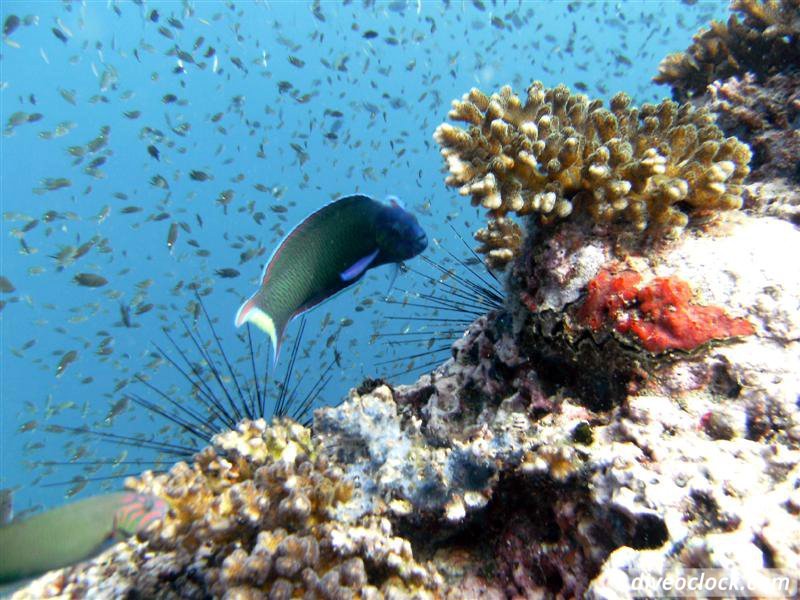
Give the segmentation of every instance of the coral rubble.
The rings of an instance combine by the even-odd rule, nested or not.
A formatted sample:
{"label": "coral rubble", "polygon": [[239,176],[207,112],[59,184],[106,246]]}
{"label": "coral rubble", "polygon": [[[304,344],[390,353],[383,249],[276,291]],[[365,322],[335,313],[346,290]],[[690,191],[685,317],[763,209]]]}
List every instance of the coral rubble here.
{"label": "coral rubble", "polygon": [[732,12],[727,23],[712,22],[709,28],[700,30],[694,37],[692,45],[685,51],[669,55],[661,62],[655,82],[671,85],[675,100],[683,101],[690,97],[703,94],[711,82],[750,72],[760,81],[800,63],[800,3],[796,0],[732,0],[731,5]]}
{"label": "coral rubble", "polygon": [[672,233],[685,227],[691,219],[703,219],[717,211],[741,207],[741,184],[748,172],[750,150],[731,136],[725,139],[708,110],[670,101],[633,107],[624,92],[613,97],[607,110],[600,101],[573,94],[563,85],[550,89],[535,81],[528,89],[524,103],[507,85],[490,98],[475,88],[454,104],[448,118],[469,123],[468,130],[444,123],[433,134],[451,171],[445,182],[488,210],[489,225],[475,234],[489,266],[503,269],[518,252],[522,237],[520,227],[508,217],[509,213],[520,215],[539,214],[542,223],[552,223],[577,211],[588,213],[595,222],[607,225],[623,222],[629,230]]}

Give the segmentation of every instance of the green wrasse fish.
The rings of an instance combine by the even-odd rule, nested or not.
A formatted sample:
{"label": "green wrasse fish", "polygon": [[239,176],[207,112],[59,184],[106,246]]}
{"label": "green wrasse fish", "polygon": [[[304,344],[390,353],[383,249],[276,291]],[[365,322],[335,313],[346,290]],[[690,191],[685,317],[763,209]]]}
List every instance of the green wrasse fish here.
{"label": "green wrasse fish", "polygon": [[120,492],[95,496],[52,509],[23,520],[0,526],[0,585],[4,585],[86,560],[106,548],[108,543],[131,535],[143,529],[153,521],[162,517],[167,509],[166,503],[157,497],[129,492]]}
{"label": "green wrasse fish", "polygon": [[239,309],[235,321],[237,328],[247,322],[253,323],[269,336],[273,351],[273,365],[277,360],[283,334],[289,322],[295,317],[357,282],[369,269],[391,263],[397,264],[420,254],[427,246],[427,236],[415,217],[392,199],[388,206],[364,195],[352,195],[335,200],[309,216],[293,229],[278,246],[264,268],[259,289]]}

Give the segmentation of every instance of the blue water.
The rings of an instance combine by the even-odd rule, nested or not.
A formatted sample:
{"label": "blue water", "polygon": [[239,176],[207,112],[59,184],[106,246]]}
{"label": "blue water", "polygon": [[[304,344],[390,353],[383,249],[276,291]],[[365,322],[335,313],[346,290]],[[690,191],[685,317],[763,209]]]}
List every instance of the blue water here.
{"label": "blue water", "polygon": [[[590,96],[606,98],[623,89],[638,103],[668,97],[668,90],[649,83],[663,55],[686,48],[696,28],[713,18],[726,19],[727,3],[629,2],[591,4],[528,2],[261,2],[22,2],[2,1],[2,22],[12,13],[27,21],[5,39],[0,60],[0,123],[5,127],[14,112],[41,113],[41,120],[6,129],[0,140],[2,223],[0,270],[17,289],[2,296],[0,379],[0,487],[14,487],[16,510],[62,502],[71,485],[47,486],[82,474],[82,466],[35,467],[37,460],[66,461],[85,451],[76,461],[117,457],[123,449],[76,436],[43,432],[47,424],[100,427],[111,406],[134,387],[114,388],[142,372],[164,389],[179,384],[184,402],[190,402],[179,376],[167,367],[152,368],[154,344],[167,345],[160,327],[192,319],[190,281],[211,292],[204,300],[229,354],[246,357],[246,347],[236,338],[232,320],[240,302],[253,292],[263,264],[281,235],[307,214],[337,196],[360,192],[379,198],[396,194],[416,213],[429,234],[460,253],[463,248],[446,223],[451,222],[467,239],[480,221],[478,210],[443,184],[442,162],[431,133],[445,118],[451,101],[476,85],[489,94],[508,82],[521,95],[532,80],[586,87]],[[403,331],[403,324],[383,317],[412,312],[380,302],[389,287],[390,269],[384,266],[359,285],[310,313],[305,340],[316,344],[296,367],[318,373],[336,347],[343,357],[324,393],[324,402],[338,402],[363,378],[402,370],[406,363],[382,365],[388,356],[369,339],[376,330]],[[123,435],[158,433],[164,422],[132,405],[106,429]],[[52,257],[64,246],[78,246],[96,236],[103,241],[59,272]],[[108,125],[108,145],[77,163],[67,149],[92,141]],[[110,283],[100,288],[80,287],[72,281],[77,272],[101,274]],[[121,324],[120,302],[133,307],[153,303],[154,309],[132,317],[131,329]],[[36,195],[43,179],[68,177],[70,186]],[[172,251],[166,246],[167,233],[171,223],[186,223]],[[79,494],[122,485],[118,478],[88,484]],[[56,378],[60,358],[72,349],[78,359]],[[265,253],[240,265],[239,254],[261,245]],[[407,273],[398,279],[398,288],[417,288],[423,284]],[[88,163],[103,155],[106,159],[94,177],[84,171]],[[239,269],[241,276],[225,280],[214,273],[223,268]],[[99,343],[110,336],[113,353],[98,354]],[[214,179],[193,182],[190,170],[204,171]],[[226,208],[216,200],[227,189],[235,194]],[[169,190],[150,185],[156,174],[168,180]],[[147,153],[150,143],[160,150],[160,162]],[[176,48],[191,55],[180,68]],[[259,210],[266,216],[259,226],[251,214]],[[432,247],[427,254],[439,261],[444,255]],[[260,333],[259,359],[268,351]],[[292,143],[308,156],[302,165]],[[141,207],[141,212],[122,213],[129,206]],[[354,311],[365,298],[375,303]],[[418,371],[394,380],[411,381]],[[22,233],[32,218],[40,223]],[[216,57],[202,57],[212,46]],[[131,448],[129,456],[148,454]],[[48,210],[58,215],[45,223]],[[164,104],[167,93],[178,99]]]}

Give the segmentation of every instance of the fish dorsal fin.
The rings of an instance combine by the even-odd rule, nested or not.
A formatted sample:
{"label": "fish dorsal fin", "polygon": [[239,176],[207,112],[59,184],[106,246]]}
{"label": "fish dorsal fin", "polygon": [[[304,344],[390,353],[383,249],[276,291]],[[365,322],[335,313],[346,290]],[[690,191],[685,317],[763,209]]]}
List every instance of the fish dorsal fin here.
{"label": "fish dorsal fin", "polygon": [[358,260],[344,271],[340,273],[340,278],[344,281],[352,281],[358,278],[367,270],[369,266],[375,259],[379,253],[379,249],[376,249],[375,251],[363,257]]}

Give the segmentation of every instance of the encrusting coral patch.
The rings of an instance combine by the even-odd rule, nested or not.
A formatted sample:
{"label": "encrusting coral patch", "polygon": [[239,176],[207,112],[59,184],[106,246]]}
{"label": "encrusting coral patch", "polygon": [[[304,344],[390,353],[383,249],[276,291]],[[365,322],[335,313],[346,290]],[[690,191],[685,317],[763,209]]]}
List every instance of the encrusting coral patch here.
{"label": "encrusting coral patch", "polygon": [[633,107],[627,94],[619,93],[612,98],[609,109],[581,94],[573,95],[565,85],[548,88],[535,81],[528,89],[524,103],[508,86],[489,97],[475,87],[459,101],[454,101],[448,118],[470,124],[466,130],[444,122],[433,133],[451,173],[445,181],[488,211],[489,225],[475,234],[489,267],[503,269],[518,253],[523,235],[519,226],[508,216],[538,214],[542,223],[550,224],[577,211],[589,214],[597,224],[620,224],[626,229],[658,235],[677,233],[693,220],[705,219],[716,212],[742,207],[741,185],[749,171],[750,149],[733,137],[725,138],[708,110],[670,101]]}

